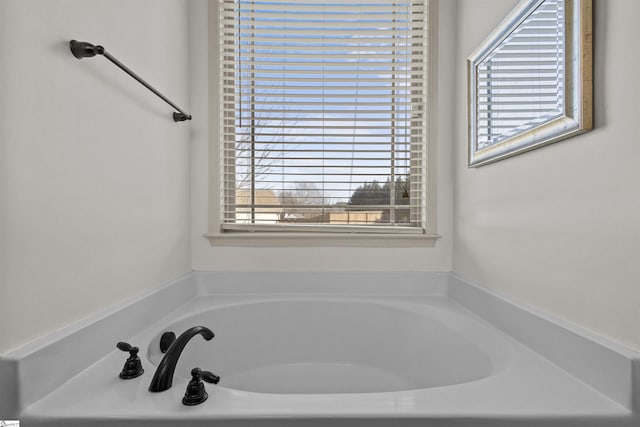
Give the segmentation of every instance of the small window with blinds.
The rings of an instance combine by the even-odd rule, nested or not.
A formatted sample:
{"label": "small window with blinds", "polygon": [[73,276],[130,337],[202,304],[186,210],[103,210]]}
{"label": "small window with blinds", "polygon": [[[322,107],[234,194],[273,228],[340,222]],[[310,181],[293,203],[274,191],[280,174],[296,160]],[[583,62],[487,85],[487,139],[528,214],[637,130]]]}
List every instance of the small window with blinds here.
{"label": "small window with blinds", "polygon": [[257,1],[225,0],[220,2],[221,101],[222,181],[221,225],[223,231],[283,231],[371,233],[425,233],[425,136],[427,84],[427,0],[342,2],[338,0]]}
{"label": "small window with blinds", "polygon": [[564,110],[564,8],[562,2],[557,0],[548,0],[543,2],[489,55],[477,66],[478,93],[477,150],[483,149],[562,115]]}
{"label": "small window with blinds", "polygon": [[591,0],[522,0],[469,58],[469,166],[476,167],[537,148],[592,129],[592,115]]}

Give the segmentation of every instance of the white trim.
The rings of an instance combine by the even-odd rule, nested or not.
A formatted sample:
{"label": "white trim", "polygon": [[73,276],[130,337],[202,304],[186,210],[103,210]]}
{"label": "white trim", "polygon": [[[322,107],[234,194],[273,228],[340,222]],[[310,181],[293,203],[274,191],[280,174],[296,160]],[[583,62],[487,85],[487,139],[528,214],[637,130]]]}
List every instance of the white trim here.
{"label": "white trim", "polygon": [[387,247],[434,247],[436,243],[442,236],[434,234],[382,234],[360,233],[325,233],[291,232],[228,232],[207,234],[202,236],[207,238],[212,246],[268,247]]}
{"label": "white trim", "polygon": [[391,234],[395,235],[400,234],[409,234],[413,235],[417,234],[424,235],[426,230],[418,227],[388,226],[361,226],[313,224],[221,224],[223,232],[231,231],[240,232],[278,232],[285,233],[292,232],[315,233],[337,233],[354,234],[369,234],[384,235]]}

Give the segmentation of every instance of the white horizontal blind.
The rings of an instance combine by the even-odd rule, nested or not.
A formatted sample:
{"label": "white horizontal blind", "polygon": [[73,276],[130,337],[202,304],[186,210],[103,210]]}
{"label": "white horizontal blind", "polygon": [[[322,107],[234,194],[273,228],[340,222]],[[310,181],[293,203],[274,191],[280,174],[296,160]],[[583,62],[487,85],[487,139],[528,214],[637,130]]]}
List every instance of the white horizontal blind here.
{"label": "white horizontal blind", "polygon": [[565,70],[564,33],[564,11],[563,0],[546,0],[529,15],[517,29],[507,36],[491,55],[483,60],[478,66],[477,83],[478,93],[476,109],[478,118],[477,123],[478,149],[485,148],[562,115],[564,110],[564,74]]}
{"label": "white horizontal blind", "polygon": [[220,3],[221,30],[223,177],[222,228],[226,230],[250,230],[369,231],[423,232],[425,190],[423,165],[427,83],[427,17],[425,0],[368,0],[352,3],[335,0],[258,1],[225,0]]}

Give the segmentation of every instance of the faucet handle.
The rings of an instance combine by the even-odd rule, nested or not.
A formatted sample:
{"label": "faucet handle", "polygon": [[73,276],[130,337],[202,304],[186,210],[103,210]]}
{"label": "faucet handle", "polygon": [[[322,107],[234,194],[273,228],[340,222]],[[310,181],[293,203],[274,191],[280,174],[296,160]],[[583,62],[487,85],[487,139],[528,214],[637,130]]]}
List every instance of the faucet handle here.
{"label": "faucet handle", "polygon": [[125,342],[118,342],[116,347],[122,351],[129,352],[129,357],[126,361],[122,370],[119,375],[121,379],[130,379],[135,378],[143,374],[144,370],[140,359],[137,355],[139,351],[139,347],[134,347],[129,344]]}
{"label": "faucet handle", "polygon": [[220,377],[208,371],[203,371],[199,368],[195,367],[191,372],[192,378],[189,382],[182,401],[183,405],[192,406],[197,405],[207,400],[208,395],[204,387],[202,380],[211,383],[218,384]]}
{"label": "faucet handle", "polygon": [[[220,376],[218,376],[209,371],[204,371],[200,370],[200,375],[203,380],[209,383],[218,384],[220,380]],[[192,370],[192,374],[193,376],[193,372]]]}
{"label": "faucet handle", "polygon": [[129,344],[130,343],[122,342],[118,342],[117,344],[117,348],[125,352],[130,352],[130,354],[136,353],[139,351],[138,347],[134,347]]}

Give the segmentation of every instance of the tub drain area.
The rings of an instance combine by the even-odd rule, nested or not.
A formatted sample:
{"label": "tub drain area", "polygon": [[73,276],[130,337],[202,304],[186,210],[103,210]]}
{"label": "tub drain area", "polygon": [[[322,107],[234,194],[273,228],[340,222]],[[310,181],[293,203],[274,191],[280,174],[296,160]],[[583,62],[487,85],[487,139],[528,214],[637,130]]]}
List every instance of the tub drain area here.
{"label": "tub drain area", "polygon": [[264,366],[232,375],[227,377],[224,382],[225,387],[241,390],[264,393],[295,394],[365,393],[395,391],[419,388],[419,384],[412,384],[411,380],[395,373],[371,366],[342,363],[287,363]]}

